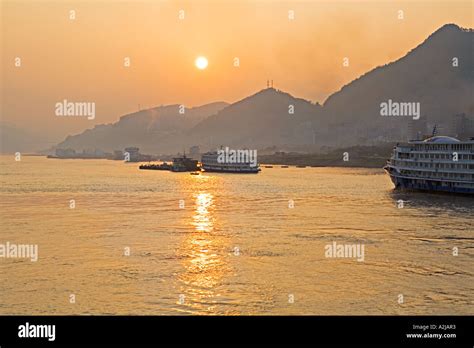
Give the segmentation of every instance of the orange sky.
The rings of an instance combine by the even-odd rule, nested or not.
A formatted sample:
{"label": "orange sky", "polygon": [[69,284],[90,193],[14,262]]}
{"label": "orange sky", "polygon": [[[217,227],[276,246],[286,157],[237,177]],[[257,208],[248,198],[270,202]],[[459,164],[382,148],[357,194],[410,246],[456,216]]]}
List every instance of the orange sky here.
{"label": "orange sky", "polygon": [[[276,87],[299,97],[322,102],[332,93],[370,69],[401,57],[446,23],[455,23],[463,27],[473,27],[473,7],[471,1],[199,1],[143,1],[138,3],[119,1],[8,1],[2,1],[2,121],[61,139],[67,134],[79,132],[96,124],[115,122],[121,115],[138,110],[138,104],[144,107],[175,103],[193,106],[215,101],[237,101],[265,87],[267,79],[273,79]],[[55,103],[63,100],[96,102],[96,119],[55,117]],[[208,69],[201,71],[195,68],[194,61],[201,54],[209,59]],[[14,67],[15,57],[22,57],[22,67]],[[130,68],[123,67],[124,57],[131,57]],[[76,20],[69,20],[69,10],[76,10]],[[349,57],[349,67],[342,67],[343,57]],[[240,59],[240,67],[233,67],[234,56]],[[404,20],[398,20],[398,10],[404,10]],[[288,18],[288,10],[294,10],[294,21]],[[185,11],[185,18],[181,21],[178,16],[181,9]]]}

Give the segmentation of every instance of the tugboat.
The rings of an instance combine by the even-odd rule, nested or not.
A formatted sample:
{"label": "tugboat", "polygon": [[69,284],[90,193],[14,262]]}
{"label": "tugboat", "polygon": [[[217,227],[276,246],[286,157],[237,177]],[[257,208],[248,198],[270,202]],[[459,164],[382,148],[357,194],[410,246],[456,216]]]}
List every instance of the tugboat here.
{"label": "tugboat", "polygon": [[198,161],[193,159],[189,158],[184,154],[182,157],[178,157],[174,158],[172,163],[152,164],[140,165],[138,169],[151,170],[167,170],[175,172],[194,172],[199,170]]}
{"label": "tugboat", "polygon": [[389,175],[396,188],[440,192],[474,194],[474,137],[467,141],[461,141],[455,138],[444,136],[436,136],[434,131],[433,136],[427,139],[410,141],[409,143],[395,146],[391,157],[384,168]]}
{"label": "tugboat", "polygon": [[171,171],[176,172],[193,172],[199,170],[198,163],[198,161],[190,158],[186,157],[185,152],[182,157],[179,157],[173,158],[173,162],[172,166]]}

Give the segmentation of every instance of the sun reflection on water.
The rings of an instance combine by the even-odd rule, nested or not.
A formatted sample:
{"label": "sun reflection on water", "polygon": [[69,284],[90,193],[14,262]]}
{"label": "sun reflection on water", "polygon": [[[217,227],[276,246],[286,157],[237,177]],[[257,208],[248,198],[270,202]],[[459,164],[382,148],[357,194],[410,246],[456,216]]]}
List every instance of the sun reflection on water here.
{"label": "sun reflection on water", "polygon": [[213,194],[206,191],[199,191],[193,195],[194,203],[193,214],[189,225],[193,227],[191,231],[185,237],[180,247],[179,254],[184,257],[183,260],[184,272],[178,277],[184,285],[181,290],[186,296],[186,301],[184,304],[191,312],[205,310],[212,313],[220,297],[218,288],[221,284],[223,278],[230,273],[230,268],[226,259],[228,252],[229,246],[227,238],[218,227],[218,221],[215,215],[216,202]]}
{"label": "sun reflection on water", "polygon": [[213,204],[213,196],[209,193],[204,193],[202,192],[195,195],[195,202],[196,206],[195,213],[193,217],[194,224],[196,231],[205,232],[211,232],[213,228],[213,223],[212,218],[214,217],[210,214],[209,210]]}

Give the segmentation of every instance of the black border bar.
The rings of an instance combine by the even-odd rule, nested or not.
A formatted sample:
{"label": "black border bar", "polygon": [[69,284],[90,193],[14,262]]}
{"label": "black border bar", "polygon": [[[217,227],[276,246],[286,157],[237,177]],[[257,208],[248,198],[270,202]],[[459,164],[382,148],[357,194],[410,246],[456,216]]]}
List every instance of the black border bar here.
{"label": "black border bar", "polygon": [[[153,344],[190,345],[204,344],[208,345],[249,344],[265,345],[283,344],[290,345],[301,344],[348,345],[378,345],[443,346],[473,346],[474,338],[474,321],[472,316],[38,316],[37,316],[0,316],[0,348],[19,346],[44,346],[88,344],[109,345],[126,345],[133,346]],[[55,325],[55,340],[51,342],[46,338],[22,338],[18,336],[20,326],[27,323],[37,325]],[[413,333],[430,334],[453,334],[457,337],[443,338],[407,338],[407,334]]]}

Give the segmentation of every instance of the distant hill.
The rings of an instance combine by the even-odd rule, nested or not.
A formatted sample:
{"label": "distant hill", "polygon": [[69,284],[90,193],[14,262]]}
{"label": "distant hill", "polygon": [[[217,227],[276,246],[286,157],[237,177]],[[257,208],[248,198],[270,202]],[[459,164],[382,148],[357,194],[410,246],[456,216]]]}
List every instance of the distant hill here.
{"label": "distant hill", "polygon": [[[393,135],[393,140],[407,137],[409,118],[388,118],[380,116],[380,103],[388,100],[404,102],[420,102],[421,122],[426,122],[428,126],[437,123],[440,132],[450,132],[453,115],[460,113],[474,114],[474,31],[464,30],[453,24],[449,24],[442,27],[431,35],[421,44],[399,60],[377,68],[356,79],[328,98],[324,104],[325,117],[328,121],[328,127],[332,128],[336,134],[347,136],[344,140],[339,135],[336,139],[347,144],[356,144],[363,141],[362,137],[371,138],[381,135],[386,137]],[[453,61],[457,57],[458,67],[453,67]]]}
{"label": "distant hill", "polygon": [[[298,146],[303,145],[335,146],[372,145],[378,143],[408,140],[416,130],[428,135],[434,125],[438,125],[438,131],[452,135],[453,119],[456,114],[464,113],[474,117],[474,31],[460,28],[452,23],[442,27],[431,35],[422,43],[399,60],[374,69],[348,84],[328,98],[322,107],[273,89],[267,89],[229,106],[195,126],[190,133],[196,143],[222,144],[259,147],[278,145]],[[390,100],[400,102],[420,102],[421,119],[414,121],[409,117],[382,117],[380,113],[380,103]],[[290,104],[295,106],[295,114],[289,118],[287,111]],[[458,66],[452,66],[455,58]]]}
{"label": "distant hill", "polygon": [[141,152],[162,153],[173,151],[178,147],[182,150],[179,139],[183,137],[184,133],[206,118],[218,112],[229,104],[223,102],[218,102],[196,107],[184,109],[184,113],[180,112],[180,105],[174,105],[162,106],[144,110],[123,116],[115,123],[103,125],[99,125],[80,134],[67,137],[64,141],[57,145],[58,148],[72,148],[77,150],[97,148],[106,151],[112,151],[116,149],[122,149],[128,146],[139,146]]}
{"label": "distant hill", "polygon": [[306,144],[313,139],[313,126],[321,110],[321,106],[302,99],[295,98],[288,94],[272,88],[268,88],[231,105],[221,102],[184,110],[184,115],[179,113],[179,105],[162,106],[122,116],[118,122],[112,124],[100,125],[74,136],[69,136],[56,147],[61,148],[72,148],[77,150],[98,148],[106,151],[110,151],[132,145],[140,147],[142,153],[175,153],[196,144],[207,150],[221,145],[234,146],[261,147],[269,144],[288,145]]}
{"label": "distant hill", "polygon": [[[163,106],[123,116],[117,123],[97,126],[78,135],[68,137],[57,147],[81,150],[87,148],[98,148],[108,151],[134,145],[149,153],[175,153],[193,145],[199,145],[205,150],[219,146],[247,147],[260,149],[273,146],[281,148],[305,148],[342,147],[402,141],[409,139],[415,128],[425,134],[436,124],[440,133],[452,135],[454,115],[463,113],[470,117],[474,117],[474,32],[449,24],[442,27],[431,35],[422,43],[397,61],[376,68],[353,81],[329,97],[322,106],[294,97],[289,94],[272,88],[268,88],[233,104],[215,103],[185,110],[185,115],[180,114],[178,105]],[[400,102],[420,102],[421,115],[420,120],[414,121],[409,117],[383,117],[380,113],[380,104],[389,100]],[[458,66],[453,66],[454,59]]]}
{"label": "distant hill", "polygon": [[210,147],[222,145],[235,146],[262,147],[268,145],[294,145],[311,143],[313,135],[313,126],[317,126],[317,121],[321,116],[321,106],[302,99],[296,98],[287,93],[272,88],[268,88],[231,105],[199,123],[187,133],[196,143],[209,145]]}

